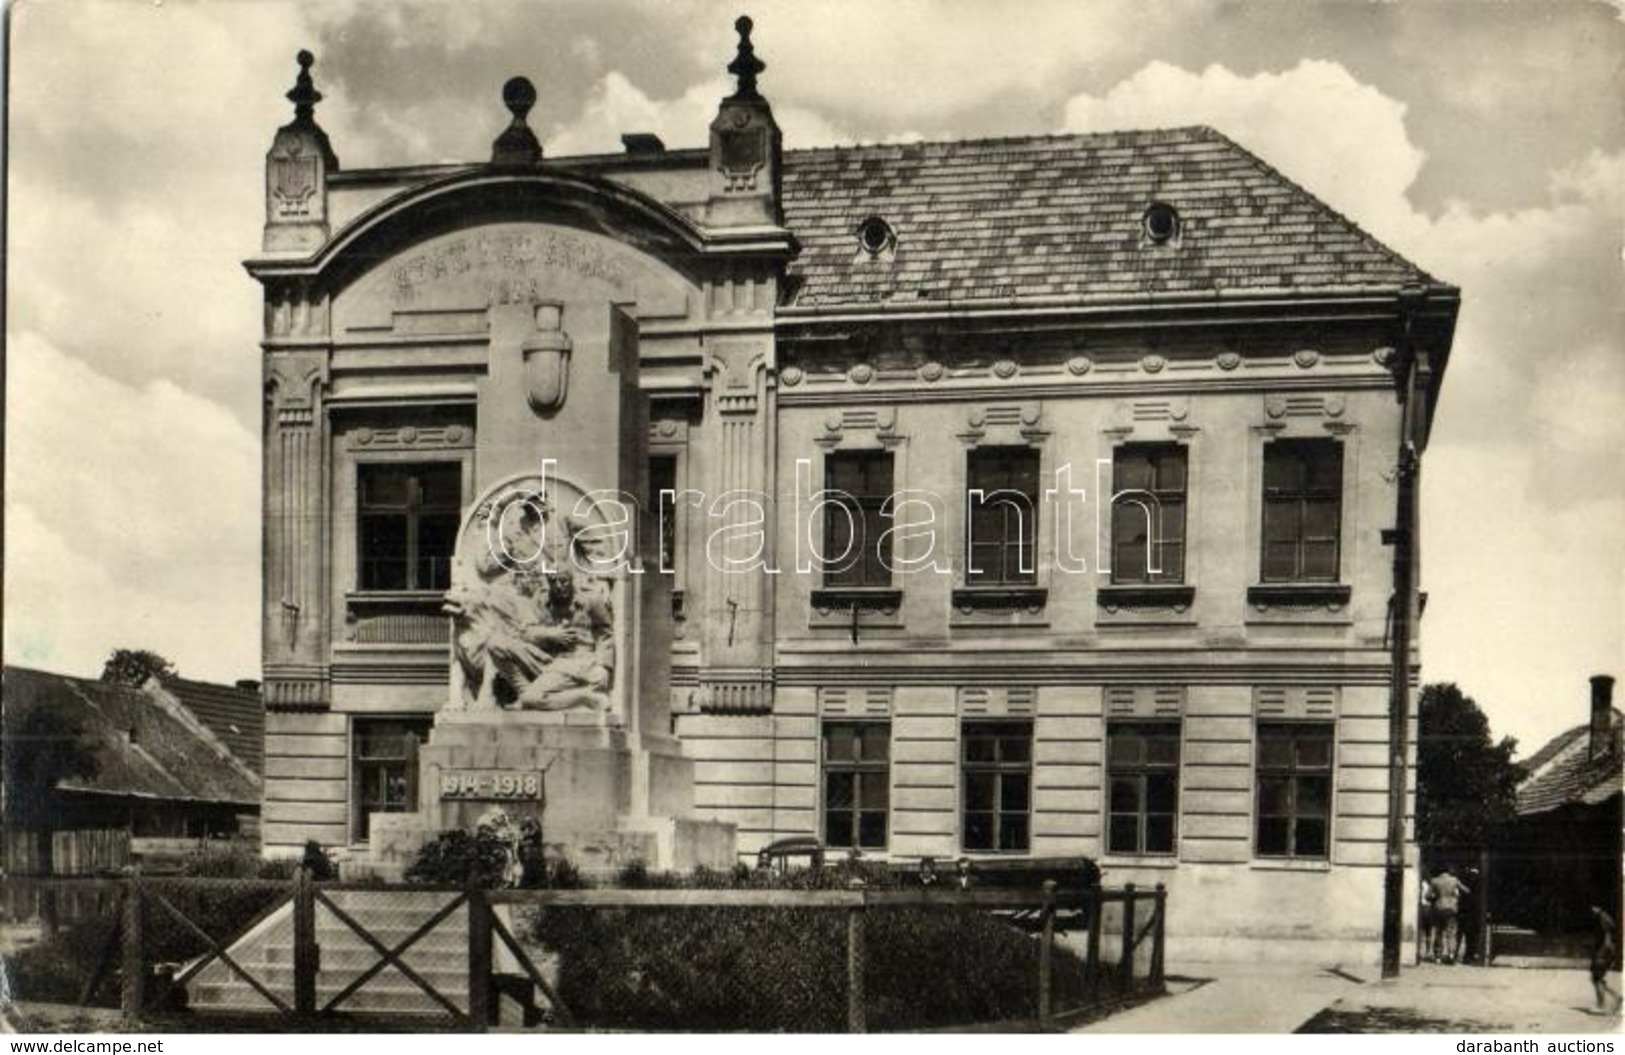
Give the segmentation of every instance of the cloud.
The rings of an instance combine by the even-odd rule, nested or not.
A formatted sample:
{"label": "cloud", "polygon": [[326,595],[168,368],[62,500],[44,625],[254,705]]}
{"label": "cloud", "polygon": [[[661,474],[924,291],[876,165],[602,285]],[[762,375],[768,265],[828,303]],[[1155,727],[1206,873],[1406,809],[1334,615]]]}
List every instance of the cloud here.
{"label": "cloud", "polygon": [[[653,132],[671,148],[702,147],[708,143],[708,130],[723,97],[734,91],[731,79],[719,77],[694,86],[674,100],[656,100],[639,89],[625,73],[612,69],[594,86],[578,119],[551,135],[543,147],[552,156],[618,152],[621,148],[620,135],[629,132]],[[853,141],[853,136],[815,111],[793,106],[774,106],[774,115],[787,142],[797,147],[821,146]]]}
{"label": "cloud", "polygon": [[105,655],[116,647],[153,648],[179,661],[187,674],[209,678],[248,676],[258,667],[260,440],[224,408],[160,379],[134,386],[111,379],[33,335],[11,339],[8,350],[5,567],[7,610],[5,641],[7,661],[96,674]]}
{"label": "cloud", "polygon": [[1064,104],[1063,123],[1068,130],[1089,131],[1209,124],[1244,145],[1341,212],[1382,236],[1406,229],[1411,218],[1404,194],[1422,168],[1426,155],[1411,139],[1405,126],[1406,105],[1359,81],[1336,62],[1306,61],[1285,72],[1241,76],[1215,64],[1198,74],[1161,62],[1152,62],[1102,96],[1078,95]]}

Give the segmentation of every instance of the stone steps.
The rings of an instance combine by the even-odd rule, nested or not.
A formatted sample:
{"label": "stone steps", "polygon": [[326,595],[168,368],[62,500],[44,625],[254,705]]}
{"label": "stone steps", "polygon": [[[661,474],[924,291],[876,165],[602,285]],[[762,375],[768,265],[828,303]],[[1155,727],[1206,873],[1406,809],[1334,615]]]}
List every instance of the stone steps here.
{"label": "stone steps", "polygon": [[[457,895],[445,893],[392,890],[332,891],[326,895],[387,949],[396,947]],[[468,974],[467,966],[468,912],[460,906],[403,952],[401,960],[462,1012],[467,1010]],[[294,1002],[293,909],[290,902],[237,941],[228,950],[235,961],[268,990],[291,1006]],[[316,988],[318,1006],[333,998],[380,959],[378,952],[318,901],[315,928],[320,957]],[[338,1010],[371,1014],[444,1015],[447,1010],[393,966],[387,966],[347,998]],[[201,1012],[269,1009],[267,1000],[218,959],[203,969],[187,985],[188,1007]]]}

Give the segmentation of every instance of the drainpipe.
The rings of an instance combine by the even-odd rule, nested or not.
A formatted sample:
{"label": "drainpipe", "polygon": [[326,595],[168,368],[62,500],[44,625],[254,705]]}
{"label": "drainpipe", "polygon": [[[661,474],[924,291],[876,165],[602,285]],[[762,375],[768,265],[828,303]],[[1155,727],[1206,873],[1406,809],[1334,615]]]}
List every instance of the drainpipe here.
{"label": "drainpipe", "polygon": [[1382,940],[1382,977],[1391,978],[1400,974],[1402,924],[1405,905],[1405,818],[1408,784],[1411,654],[1416,611],[1417,498],[1420,468],[1420,441],[1425,413],[1418,405],[1420,360],[1413,337],[1416,316],[1426,297],[1425,289],[1408,288],[1399,295],[1400,343],[1395,362],[1397,393],[1402,404],[1396,467],[1397,483],[1395,527],[1383,533],[1383,542],[1394,547],[1392,604],[1393,620],[1389,722],[1389,776]]}

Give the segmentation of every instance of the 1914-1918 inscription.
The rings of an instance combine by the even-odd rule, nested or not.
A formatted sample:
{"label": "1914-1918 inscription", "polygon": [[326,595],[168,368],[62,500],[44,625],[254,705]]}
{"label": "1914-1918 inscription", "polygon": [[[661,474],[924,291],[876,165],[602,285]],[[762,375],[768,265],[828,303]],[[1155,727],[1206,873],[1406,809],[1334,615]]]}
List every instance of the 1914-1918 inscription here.
{"label": "1914-1918 inscription", "polygon": [[544,798],[542,772],[530,770],[479,769],[443,770],[440,776],[440,798],[445,799],[485,801],[540,801]]}

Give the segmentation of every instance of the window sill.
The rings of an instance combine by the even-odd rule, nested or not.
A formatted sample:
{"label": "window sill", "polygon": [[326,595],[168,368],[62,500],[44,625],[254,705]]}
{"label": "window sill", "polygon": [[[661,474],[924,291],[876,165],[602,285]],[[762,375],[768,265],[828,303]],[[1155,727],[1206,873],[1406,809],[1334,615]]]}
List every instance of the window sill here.
{"label": "window sill", "polygon": [[1250,863],[1250,869],[1257,871],[1269,871],[1323,873],[1331,872],[1331,862],[1326,859],[1262,858],[1254,858]]}
{"label": "window sill", "polygon": [[433,604],[438,606],[444,602],[445,590],[411,590],[389,591],[372,590],[368,591],[354,590],[346,593],[346,602],[352,606],[403,607]]}
{"label": "window sill", "polygon": [[1151,856],[1137,855],[1110,855],[1102,857],[1098,863],[1104,872],[1112,868],[1127,869],[1147,869],[1174,870],[1178,868],[1179,862],[1177,856],[1173,854]]}
{"label": "window sill", "polygon": [[822,617],[850,612],[854,608],[861,612],[877,612],[888,615],[894,614],[900,609],[902,600],[902,589],[889,587],[828,587],[814,589],[811,593],[811,605]]}
{"label": "window sill", "polygon": [[1047,604],[1047,588],[1032,586],[968,586],[953,588],[951,602],[953,607],[964,613],[991,611],[1003,612],[1024,611],[1030,614],[1038,614]]}
{"label": "window sill", "polygon": [[1143,584],[1113,584],[1100,586],[1097,590],[1097,603],[1109,613],[1115,613],[1121,609],[1140,609],[1149,608],[1170,610],[1177,614],[1185,613],[1194,602],[1195,585],[1164,583],[1147,583]]}
{"label": "window sill", "polygon": [[1247,589],[1247,603],[1261,612],[1274,608],[1306,610],[1321,609],[1336,612],[1347,606],[1351,596],[1351,587],[1345,584],[1329,583],[1278,583],[1254,585]]}

